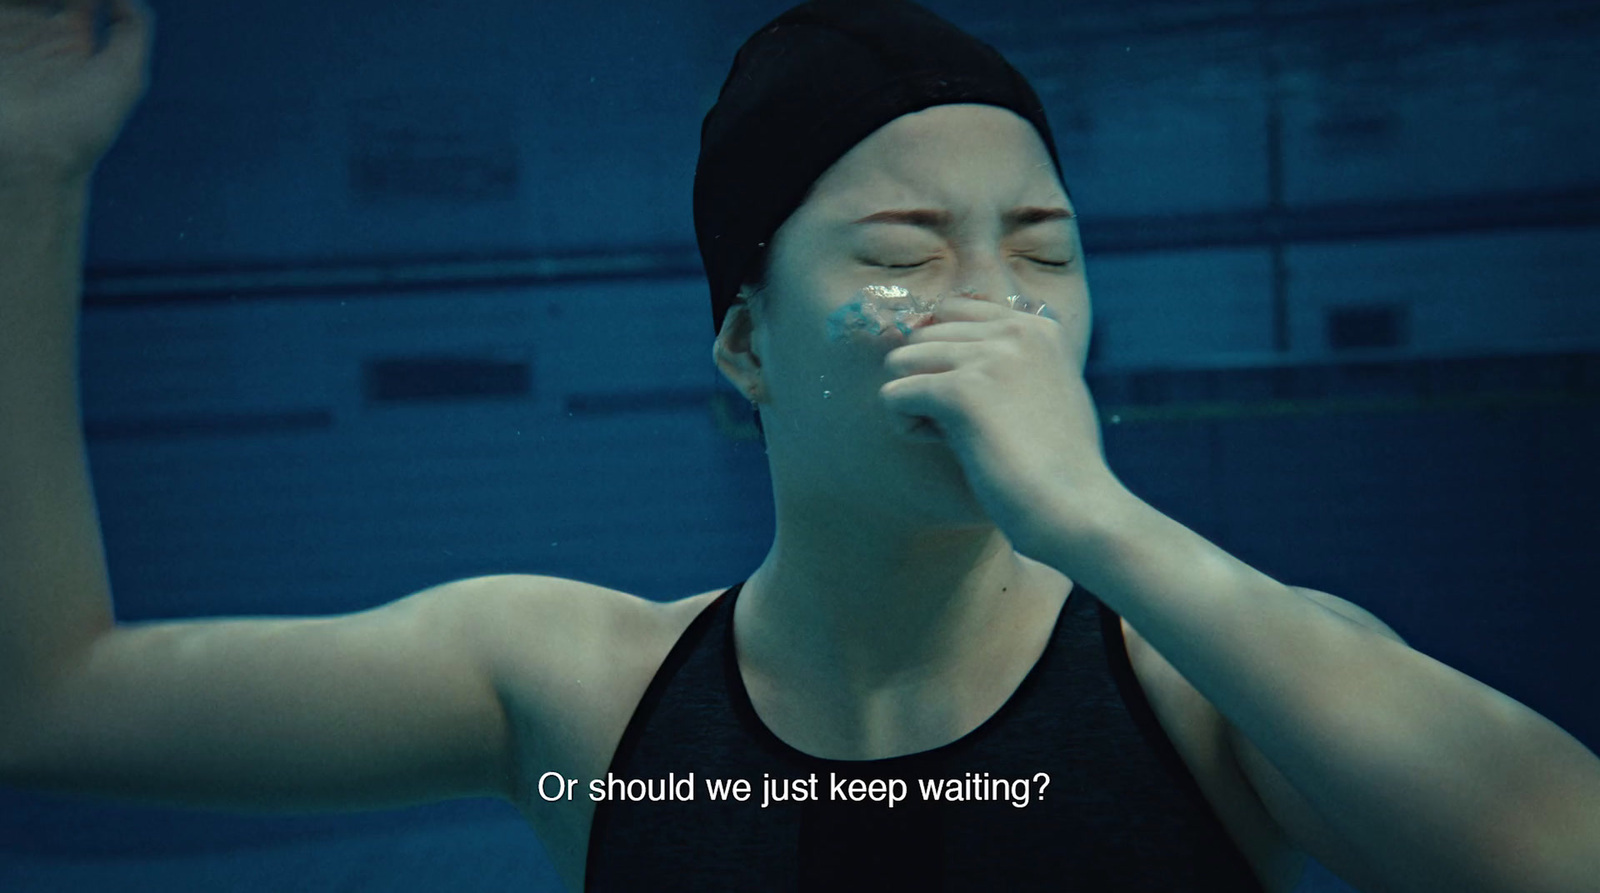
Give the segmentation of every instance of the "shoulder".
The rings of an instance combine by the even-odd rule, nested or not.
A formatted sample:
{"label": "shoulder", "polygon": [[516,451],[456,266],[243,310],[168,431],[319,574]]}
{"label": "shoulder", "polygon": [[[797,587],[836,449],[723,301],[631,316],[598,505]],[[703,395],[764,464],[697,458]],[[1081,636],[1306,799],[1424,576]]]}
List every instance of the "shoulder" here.
{"label": "shoulder", "polygon": [[597,762],[602,768],[645,689],[678,637],[719,590],[664,603],[595,584],[551,576],[510,574],[474,578],[447,584],[439,599],[455,604],[447,613],[492,679],[519,740],[519,758],[547,765]]}
{"label": "shoulder", "polygon": [[422,592],[413,597],[425,601],[437,622],[450,625],[488,658],[522,663],[545,662],[563,665],[586,658],[598,647],[637,644],[681,628],[720,590],[663,603],[599,585],[559,577],[525,574],[502,574],[456,580]]}
{"label": "shoulder", "polygon": [[600,682],[636,664],[655,666],[692,619],[720,590],[663,603],[607,587],[559,577],[523,574],[505,574],[458,580],[420,594],[432,597],[438,622],[452,625],[496,680],[508,685],[528,684],[557,689],[582,680]]}

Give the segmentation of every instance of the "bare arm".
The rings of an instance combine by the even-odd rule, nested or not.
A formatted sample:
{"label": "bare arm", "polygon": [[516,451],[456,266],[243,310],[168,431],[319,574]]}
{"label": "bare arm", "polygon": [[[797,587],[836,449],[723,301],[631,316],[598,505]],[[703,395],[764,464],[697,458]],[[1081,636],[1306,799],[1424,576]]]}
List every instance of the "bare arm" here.
{"label": "bare arm", "polygon": [[[446,584],[378,609],[342,617],[209,620],[116,625],[81,428],[76,383],[77,298],[86,184],[0,181],[0,782],[245,808],[359,808],[454,796],[509,795],[512,754],[508,726],[496,684],[495,640],[483,634],[510,614],[527,621],[549,616],[557,626],[573,612],[578,585],[548,577],[492,577]],[[551,650],[540,649],[537,625],[525,640],[530,652],[556,662],[563,637],[551,635]]]}
{"label": "bare arm", "polygon": [[[149,15],[131,0],[116,0],[112,42],[96,54],[89,38],[87,3],[50,14],[48,4],[0,2],[0,782],[195,804],[272,809],[363,808],[458,796],[512,794],[515,747],[502,691],[504,635],[494,634],[513,615],[525,631],[522,671],[537,681],[580,641],[570,626],[607,609],[570,581],[539,577],[491,577],[446,584],[374,610],[339,617],[205,620],[116,625],[79,416],[76,350],[83,232],[92,168],[142,91]],[[517,708],[538,713],[523,693]]]}
{"label": "bare arm", "polygon": [[[378,807],[460,796],[513,796],[515,748],[502,694],[508,621],[521,631],[518,678],[557,674],[571,648],[594,639],[610,605],[571,581],[540,577],[490,577],[445,584],[375,610],[339,617],[219,619],[116,626],[78,413],[74,355],[83,194],[50,186],[0,188],[0,443],[0,780],[15,784],[232,808],[310,810]],[[516,701],[526,720],[538,716],[537,701],[524,688]]]}
{"label": "bare arm", "polygon": [[80,429],[76,373],[76,346],[83,234],[92,170],[144,90],[149,20],[134,6],[122,3],[109,45],[95,53],[92,8],[81,2],[54,13],[47,4],[0,2],[0,708],[10,707],[17,693],[39,685],[112,625],[108,583]]}
{"label": "bare arm", "polygon": [[[376,808],[468,796],[512,797],[514,762],[510,725],[479,635],[510,591],[501,577],[452,582],[370,611],[335,617],[202,619],[118,626],[50,655],[58,670],[31,687],[9,690],[0,781],[32,787],[236,809],[301,811]],[[566,581],[547,581],[551,596]]]}

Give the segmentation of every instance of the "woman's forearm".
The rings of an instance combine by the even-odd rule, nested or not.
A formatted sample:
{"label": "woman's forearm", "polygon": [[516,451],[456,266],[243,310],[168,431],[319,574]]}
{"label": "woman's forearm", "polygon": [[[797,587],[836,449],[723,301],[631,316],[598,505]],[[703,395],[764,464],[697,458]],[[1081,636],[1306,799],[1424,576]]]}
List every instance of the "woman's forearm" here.
{"label": "woman's forearm", "polygon": [[77,336],[88,182],[11,176],[0,170],[0,743],[8,738],[6,706],[19,707],[55,677],[113,623],[108,580],[81,425],[77,375]]}

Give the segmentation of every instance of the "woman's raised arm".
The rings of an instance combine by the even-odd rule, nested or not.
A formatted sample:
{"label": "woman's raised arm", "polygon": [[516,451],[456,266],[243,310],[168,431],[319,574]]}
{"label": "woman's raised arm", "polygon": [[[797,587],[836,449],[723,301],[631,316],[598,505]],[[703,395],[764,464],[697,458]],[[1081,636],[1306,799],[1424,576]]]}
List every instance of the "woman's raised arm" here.
{"label": "woman's raised arm", "polygon": [[[84,223],[92,171],[145,89],[152,18],[135,0],[113,0],[105,46],[96,47],[95,2],[44,3],[0,0],[0,782],[194,804],[293,810],[375,807],[457,796],[512,796],[517,755],[511,729],[536,725],[548,692],[543,673],[559,673],[575,649],[591,647],[617,601],[594,597],[579,583],[547,577],[506,576],[459,580],[359,614],[311,618],[210,619],[117,625],[80,420],[76,355]],[[502,678],[515,663],[516,696],[504,696]],[[502,653],[510,640],[519,652],[512,663]]]}

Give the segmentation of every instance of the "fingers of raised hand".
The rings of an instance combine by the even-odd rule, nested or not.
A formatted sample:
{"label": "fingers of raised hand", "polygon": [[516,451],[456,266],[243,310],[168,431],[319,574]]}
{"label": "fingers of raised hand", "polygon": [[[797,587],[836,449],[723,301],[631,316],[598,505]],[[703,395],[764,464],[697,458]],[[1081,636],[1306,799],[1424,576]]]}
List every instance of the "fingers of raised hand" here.
{"label": "fingers of raised hand", "polygon": [[893,377],[949,371],[959,363],[973,355],[972,346],[968,343],[949,341],[929,341],[897,347],[884,356],[884,369]]}
{"label": "fingers of raised hand", "polygon": [[25,59],[32,57],[88,56],[94,52],[94,28],[96,4],[90,0],[74,2],[40,2],[36,0],[0,0],[0,61]]}
{"label": "fingers of raised hand", "polygon": [[934,321],[985,321],[999,319],[1012,312],[1003,300],[999,302],[963,295],[951,295],[940,300],[934,312]]}

